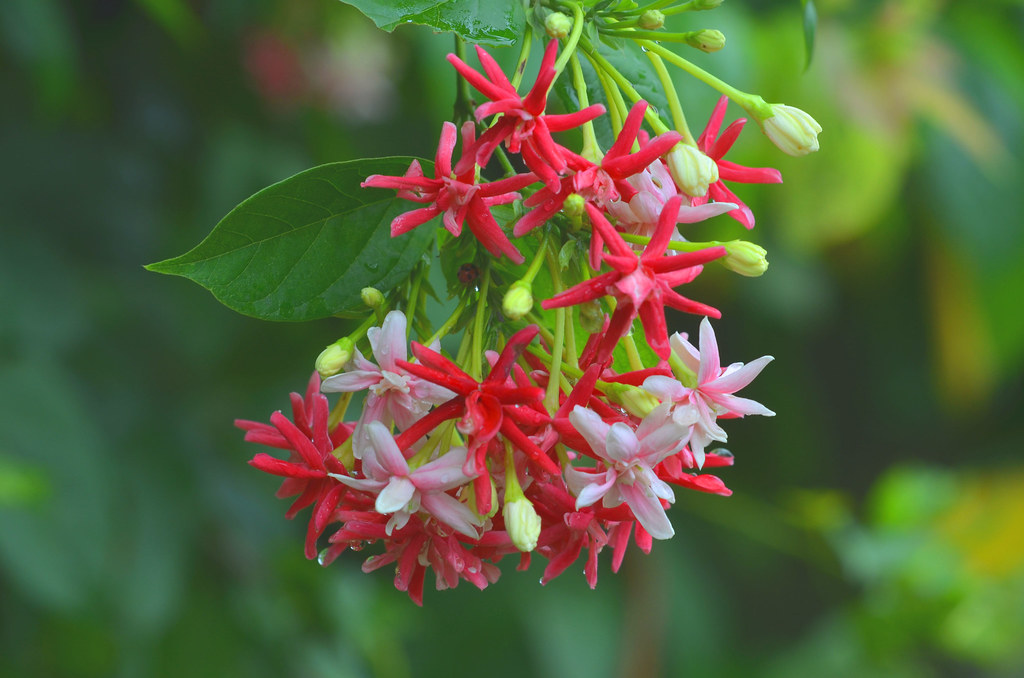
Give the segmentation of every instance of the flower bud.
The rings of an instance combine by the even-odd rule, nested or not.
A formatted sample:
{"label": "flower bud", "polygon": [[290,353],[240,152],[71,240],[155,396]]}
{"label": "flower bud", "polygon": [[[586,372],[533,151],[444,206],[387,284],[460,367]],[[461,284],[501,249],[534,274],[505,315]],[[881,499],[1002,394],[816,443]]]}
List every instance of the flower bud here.
{"label": "flower bud", "polygon": [[592,300],[578,305],[581,327],[587,332],[591,334],[601,332],[604,328],[605,314],[598,300]]}
{"label": "flower bud", "polygon": [[691,0],[691,3],[694,10],[708,10],[716,8],[722,4],[723,0]]}
{"label": "flower bud", "polygon": [[647,10],[642,14],[638,20],[638,26],[643,29],[648,30],[656,30],[661,28],[664,26],[665,16],[660,10]]}
{"label": "flower bud", "polygon": [[617,385],[608,392],[608,396],[620,404],[626,411],[635,416],[642,418],[646,416],[660,404],[659,400],[645,390],[634,386],[624,385]]}
{"label": "flower bud", "polygon": [[384,296],[378,289],[371,287],[367,287],[361,289],[361,299],[368,307],[376,309],[382,306],[384,302]]}
{"label": "flower bud", "polygon": [[570,17],[560,12],[553,12],[545,18],[544,24],[547,35],[554,39],[562,39],[568,36],[572,27],[572,21]]}
{"label": "flower bud", "polygon": [[323,379],[339,373],[352,358],[355,344],[349,337],[343,337],[323,350],[316,359],[315,368]]}
{"label": "flower bud", "polygon": [[701,197],[707,194],[709,185],[719,181],[719,176],[717,163],[695,146],[679,142],[667,155],[667,161],[670,173],[678,188],[690,197]]}
{"label": "flower bud", "polygon": [[521,552],[530,552],[536,548],[541,529],[541,520],[531,502],[524,497],[511,501],[506,502],[503,508],[503,517],[507,533],[514,546]]}
{"label": "flower bud", "polygon": [[780,104],[774,104],[770,106],[771,115],[763,118],[756,118],[762,130],[779,149],[792,156],[801,156],[819,150],[817,136],[822,130],[821,126],[807,113],[794,107]]}
{"label": "flower bud", "polygon": [[765,273],[768,267],[768,262],[766,258],[767,251],[758,245],[747,241],[737,240],[725,244],[727,252],[726,256],[721,260],[726,268],[747,277],[757,277]]}
{"label": "flower bud", "polygon": [[704,29],[687,34],[686,43],[689,45],[707,53],[712,53],[721,50],[725,45],[725,37],[722,32],[714,29]]}
{"label": "flower bud", "polygon": [[534,302],[531,285],[522,279],[513,283],[505,294],[502,301],[502,310],[505,316],[511,320],[519,320],[533,309]]}

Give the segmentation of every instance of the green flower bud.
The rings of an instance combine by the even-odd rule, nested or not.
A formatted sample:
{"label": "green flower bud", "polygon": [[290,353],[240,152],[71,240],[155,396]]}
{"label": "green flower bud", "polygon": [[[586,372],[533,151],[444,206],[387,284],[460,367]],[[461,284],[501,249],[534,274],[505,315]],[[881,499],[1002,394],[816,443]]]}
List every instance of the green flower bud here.
{"label": "green flower bud", "polygon": [[771,104],[770,109],[771,115],[757,118],[762,130],[779,149],[792,156],[802,156],[818,150],[819,146],[817,136],[822,130],[821,126],[807,113],[794,107],[780,104]]}
{"label": "green flower bud", "polygon": [[708,10],[716,8],[722,4],[723,0],[691,0],[692,6],[694,10]]}
{"label": "green flower bud", "polygon": [[724,47],[726,40],[724,34],[720,31],[713,29],[702,29],[704,30],[695,31],[687,35],[687,44],[709,54],[718,51]]}
{"label": "green flower bud", "polygon": [[506,530],[514,546],[521,552],[530,552],[536,548],[541,529],[541,521],[540,517],[529,500],[521,496],[521,498],[506,502],[503,508],[503,514]]}
{"label": "green flower bud", "polygon": [[361,290],[361,299],[368,307],[376,309],[383,305],[384,301],[384,296],[378,289],[371,287],[366,287]]}
{"label": "green flower bud", "polygon": [[643,418],[661,404],[659,400],[649,393],[638,387],[626,385],[618,385],[607,394],[617,402],[632,415]]}
{"label": "green flower bud", "polygon": [[576,193],[571,193],[565,200],[562,208],[564,213],[571,218],[578,219],[584,213],[585,205],[585,199],[580,195]]}
{"label": "green flower bud", "polygon": [[726,268],[747,277],[759,277],[768,270],[768,262],[766,258],[767,251],[758,245],[747,241],[737,240],[725,244],[727,252],[726,257],[721,260]]}
{"label": "green flower bud", "polygon": [[592,300],[578,305],[581,327],[590,334],[601,332],[604,326],[605,314],[598,300]]}
{"label": "green flower bud", "polygon": [[534,302],[531,285],[523,280],[520,280],[513,283],[505,294],[502,301],[502,310],[505,316],[511,320],[519,320],[533,309]]}
{"label": "green flower bud", "polygon": [[691,197],[701,197],[707,194],[709,185],[719,181],[719,176],[717,163],[695,146],[679,142],[667,155],[667,160],[670,173],[679,189]]}
{"label": "green flower bud", "polygon": [[315,363],[315,369],[323,379],[339,373],[352,358],[355,346],[354,342],[349,337],[344,337],[324,349],[319,355]]}
{"label": "green flower bud", "polygon": [[560,12],[553,12],[545,18],[544,24],[546,32],[548,36],[554,39],[562,39],[568,36],[572,27],[572,19],[566,15]]}
{"label": "green flower bud", "polygon": [[648,30],[656,30],[661,28],[664,26],[665,16],[661,11],[655,10],[646,10],[640,17],[638,21],[638,26],[643,29]]}

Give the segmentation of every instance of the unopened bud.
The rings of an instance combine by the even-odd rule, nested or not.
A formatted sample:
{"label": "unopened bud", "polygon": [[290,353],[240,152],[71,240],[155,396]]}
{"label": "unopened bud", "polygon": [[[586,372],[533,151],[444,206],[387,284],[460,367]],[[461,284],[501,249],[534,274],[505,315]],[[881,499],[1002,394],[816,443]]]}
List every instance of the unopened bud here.
{"label": "unopened bud", "polygon": [[554,39],[562,39],[568,36],[572,27],[572,19],[566,15],[560,12],[553,12],[545,18],[544,24],[546,32],[548,36]]}
{"label": "unopened bud", "polygon": [[562,208],[564,213],[571,218],[578,218],[582,216],[585,208],[585,199],[579,193],[571,193],[565,200]]}
{"label": "unopened bud", "polygon": [[686,41],[687,44],[700,50],[707,53],[711,53],[721,50],[725,45],[726,40],[724,34],[720,31],[713,29],[705,29],[688,33]]}
{"label": "unopened bud", "polygon": [[592,300],[578,305],[581,327],[587,332],[591,334],[600,333],[604,328],[605,314],[598,300]]}
{"label": "unopened bud", "polygon": [[506,531],[514,546],[521,552],[531,552],[536,548],[541,529],[541,520],[531,502],[524,497],[517,500],[506,502],[503,508],[503,515]]}
{"label": "unopened bud", "polygon": [[659,400],[649,393],[638,387],[626,385],[621,385],[621,388],[614,388],[609,392],[609,396],[618,402],[626,411],[635,416],[642,418],[644,417],[661,404]]}
{"label": "unopened bud", "polygon": [[741,240],[737,240],[725,244],[727,252],[726,256],[721,260],[726,268],[747,277],[758,277],[765,273],[768,268],[767,253],[765,249],[753,243]]}
{"label": "unopened bud", "polygon": [[343,337],[336,342],[326,347],[319,355],[315,363],[315,369],[323,379],[339,373],[352,358],[355,344],[349,337]]}
{"label": "unopened bud", "polygon": [[497,490],[492,477],[489,487],[491,496],[490,499],[489,510],[485,513],[481,513],[480,508],[480,503],[478,503],[476,493],[476,482],[471,482],[464,486],[459,498],[481,518],[485,520],[494,516],[498,510],[498,503]]}
{"label": "unopened bud", "polygon": [[664,26],[665,16],[660,10],[647,10],[642,14],[638,20],[638,26],[643,29],[648,30],[656,30],[661,28]]}
{"label": "unopened bud", "polygon": [[719,175],[717,163],[695,146],[679,142],[667,155],[667,160],[670,173],[678,188],[690,197],[701,197],[707,194],[709,185],[719,181]]}
{"label": "unopened bud", "polygon": [[384,302],[384,296],[378,289],[371,287],[367,287],[361,289],[361,299],[368,307],[376,309],[382,306]]}
{"label": "unopened bud", "polygon": [[762,130],[779,149],[792,156],[802,156],[818,150],[819,146],[817,136],[822,130],[821,126],[807,113],[797,108],[780,104],[774,104],[770,106],[771,115],[757,119]]}
{"label": "unopened bud", "polygon": [[520,280],[513,283],[505,294],[502,301],[502,310],[505,316],[511,320],[519,320],[533,309],[534,302],[531,285],[525,281]]}
{"label": "unopened bud", "polygon": [[694,10],[708,10],[716,8],[722,4],[723,0],[691,0],[691,5]]}

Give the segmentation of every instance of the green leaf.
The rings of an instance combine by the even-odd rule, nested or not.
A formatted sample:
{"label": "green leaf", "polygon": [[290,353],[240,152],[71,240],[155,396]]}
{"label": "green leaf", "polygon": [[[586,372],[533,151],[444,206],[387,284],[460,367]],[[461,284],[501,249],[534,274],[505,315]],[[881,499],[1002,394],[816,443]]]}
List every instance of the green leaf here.
{"label": "green leaf", "polygon": [[[256,193],[231,211],[198,246],[181,256],[147,266],[147,270],[186,277],[211,291],[218,300],[242,314],[273,321],[306,321],[336,315],[361,315],[366,311],[359,292],[366,286],[387,290],[402,282],[432,241],[434,229],[425,226],[393,239],[390,235],[390,223],[395,216],[412,208],[411,204],[395,197],[394,191],[359,187],[369,174],[403,175],[413,158],[396,157],[332,163],[307,170]],[[431,162],[420,160],[426,173],[431,173]]]}
{"label": "green leaf", "polygon": [[801,0],[803,7],[803,27],[806,59],[805,64],[805,69],[810,67],[813,54],[815,39],[817,20],[817,14],[815,5],[813,0]]}
{"label": "green leaf", "polygon": [[396,2],[388,0],[342,0],[361,11],[383,30],[390,32],[401,24],[410,23],[428,26],[439,32],[453,32],[470,42],[496,46],[514,45],[523,35],[526,22],[525,13],[520,0],[400,0]]}

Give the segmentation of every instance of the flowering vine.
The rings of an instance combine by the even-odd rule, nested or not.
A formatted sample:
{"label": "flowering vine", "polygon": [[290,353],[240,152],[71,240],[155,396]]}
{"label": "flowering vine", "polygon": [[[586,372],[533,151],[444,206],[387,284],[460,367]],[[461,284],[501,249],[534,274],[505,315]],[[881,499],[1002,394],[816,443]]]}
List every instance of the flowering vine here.
{"label": "flowering vine", "polygon": [[[756,277],[767,269],[764,249],[748,241],[690,242],[685,225],[728,215],[750,230],[756,223],[736,184],[782,182],[775,169],[743,167],[724,158],[744,128],[744,118],[722,127],[730,100],[746,111],[779,149],[797,156],[817,149],[818,124],[803,111],[741,92],[663,45],[676,42],[710,52],[722,47],[725,37],[715,30],[667,31],[666,17],[715,7],[715,0],[653,2],[544,0],[531,4],[521,29],[520,58],[510,78],[486,50],[476,46],[479,71],[467,62],[462,44],[447,58],[462,81],[458,106],[467,119],[444,123],[434,159],[379,159],[322,166],[276,185],[242,203],[194,251],[150,268],[193,278],[238,311],[277,320],[306,320],[338,314],[361,319],[357,328],[321,351],[305,395],[292,394],[292,418],[276,411],[268,424],[238,420],[247,440],[279,451],[256,454],[250,465],[283,479],[278,496],[297,496],[286,517],[312,506],[304,552],[326,566],[347,549],[376,549],[362,567],[366,572],[395,564],[395,586],[421,605],[426,572],[433,571],[437,589],[453,588],[463,579],[482,589],[499,578],[501,559],[515,555],[524,569],[535,553],[546,561],[542,582],[551,580],[584,554],[587,582],[596,586],[598,556],[608,545],[617,571],[631,539],[644,552],[675,533],[668,510],[680,488],[728,496],[723,480],[705,471],[732,465],[733,455],[713,445],[727,440],[724,421],[774,412],[736,392],[750,384],[772,358],[723,365],[710,319],[722,316],[714,306],[685,297],[685,287],[710,267]],[[666,65],[678,68],[723,94],[702,133],[693,137]],[[602,40],[641,47],[665,101],[656,111],[604,52]],[[698,344],[668,329],[666,307],[699,316]],[[535,26],[549,36],[533,85],[522,84]],[[445,283],[452,303],[440,318],[425,303]],[[578,107],[561,112],[550,95],[557,86]],[[251,248],[256,235],[291,247]]]}

